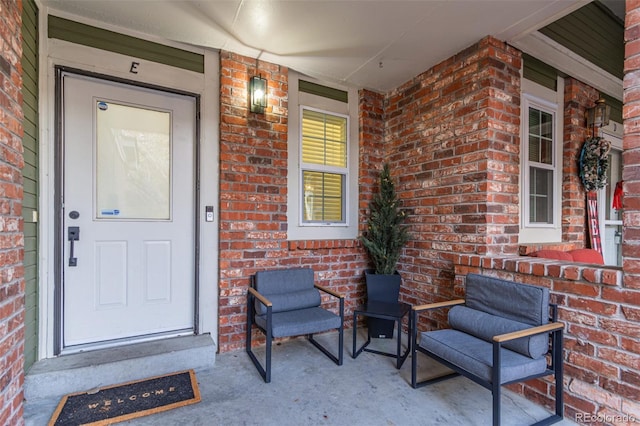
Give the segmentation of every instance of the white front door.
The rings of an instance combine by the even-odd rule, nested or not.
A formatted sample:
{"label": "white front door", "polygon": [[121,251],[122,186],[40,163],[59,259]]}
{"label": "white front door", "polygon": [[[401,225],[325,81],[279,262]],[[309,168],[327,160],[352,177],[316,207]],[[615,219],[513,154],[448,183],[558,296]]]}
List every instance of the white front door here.
{"label": "white front door", "polygon": [[143,339],[155,336],[176,335],[193,332],[195,313],[195,187],[194,183],[196,107],[194,98],[67,73],[62,74],[62,177],[62,340],[62,350]]}

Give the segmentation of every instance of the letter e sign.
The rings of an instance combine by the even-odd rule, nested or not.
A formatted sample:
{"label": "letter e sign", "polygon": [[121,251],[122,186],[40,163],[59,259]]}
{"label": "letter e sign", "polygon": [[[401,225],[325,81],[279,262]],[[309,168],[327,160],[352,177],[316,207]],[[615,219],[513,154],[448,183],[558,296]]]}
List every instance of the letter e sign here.
{"label": "letter e sign", "polygon": [[138,68],[140,64],[139,62],[132,62],[131,65],[130,69],[130,73],[138,74]]}

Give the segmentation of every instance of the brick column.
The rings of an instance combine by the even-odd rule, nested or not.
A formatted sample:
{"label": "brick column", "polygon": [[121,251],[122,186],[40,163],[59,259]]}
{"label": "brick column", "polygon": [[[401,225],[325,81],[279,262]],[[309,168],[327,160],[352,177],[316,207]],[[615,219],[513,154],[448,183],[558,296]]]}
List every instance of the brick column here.
{"label": "brick column", "polygon": [[368,213],[369,204],[377,187],[379,175],[384,161],[384,96],[368,90],[360,90],[359,95],[359,187],[360,191],[359,214],[359,227],[360,233],[365,230]]}
{"label": "brick column", "polygon": [[516,253],[519,229],[520,121],[520,82],[521,52],[496,39],[487,37],[404,84],[387,95],[385,144],[393,175],[399,176],[398,193],[409,209],[412,238],[400,262],[404,280],[403,289],[411,294],[407,301],[417,303],[451,297],[453,277],[451,259],[454,254],[485,254]]}
{"label": "brick column", "polygon": [[618,381],[634,386],[636,391],[627,397],[636,402],[634,403],[624,398],[621,402],[620,411],[634,415],[637,420],[640,416],[640,407],[637,389],[640,385],[639,369],[640,349],[638,342],[638,334],[640,330],[640,5],[638,1],[626,0],[625,36],[625,55],[623,89],[623,120],[624,128],[622,160],[623,164],[624,195],[623,204],[623,243],[622,247],[624,276],[621,291],[610,293],[626,304],[621,308],[623,321],[631,322],[633,326],[623,325],[616,320],[604,330],[607,331],[613,327],[618,327],[624,334],[620,341],[620,348],[608,354],[610,358],[626,360],[625,368],[621,370],[619,378],[610,385],[611,390],[626,396],[624,391],[629,386],[616,387]]}
{"label": "brick column", "polygon": [[[271,268],[287,255],[286,231],[287,227],[286,209],[287,205],[287,100],[288,84],[286,68],[228,52],[221,52],[220,63],[220,222],[219,345],[222,351],[243,348],[244,340],[246,293],[250,277],[256,270]],[[268,80],[269,106],[264,114],[251,113],[248,109],[248,78],[259,73]]]}
{"label": "brick column", "polygon": [[625,29],[625,68],[623,103],[623,120],[624,124],[623,153],[622,157],[623,165],[624,194],[623,203],[623,267],[625,272],[624,283],[627,288],[640,289],[640,3],[633,1],[627,1],[627,7]]}
{"label": "brick column", "polygon": [[585,126],[585,110],[594,106],[599,94],[597,90],[573,78],[565,78],[564,107],[563,154],[562,211],[562,242],[575,243],[579,246],[585,247],[586,230],[585,221],[586,213],[585,209],[586,197],[585,191],[579,176],[578,163],[581,147],[590,133]]}
{"label": "brick column", "polygon": [[22,214],[22,200],[23,196],[22,175],[23,162],[22,145],[23,128],[22,95],[22,68],[19,61],[22,55],[21,24],[22,0],[15,1],[1,1],[0,6],[0,180],[0,425],[23,425],[24,339],[24,305],[25,289],[23,259],[23,248],[24,244]]}
{"label": "brick column", "polygon": [[[480,85],[487,88],[479,92],[487,98],[481,100],[479,106],[483,108],[477,115],[465,118],[466,127],[472,136],[475,127],[486,119],[488,148],[486,160],[486,186],[480,184],[479,189],[486,192],[486,201],[479,200],[479,213],[484,214],[486,222],[486,236],[476,251],[480,254],[516,254],[519,235],[520,167],[520,122],[521,86],[520,71],[522,64],[521,52],[495,39],[488,37],[480,41]],[[470,157],[474,162],[473,153],[469,152],[461,158]],[[481,157],[476,159],[482,164]],[[478,171],[483,172],[482,165]],[[466,202],[474,202],[472,198]]]}

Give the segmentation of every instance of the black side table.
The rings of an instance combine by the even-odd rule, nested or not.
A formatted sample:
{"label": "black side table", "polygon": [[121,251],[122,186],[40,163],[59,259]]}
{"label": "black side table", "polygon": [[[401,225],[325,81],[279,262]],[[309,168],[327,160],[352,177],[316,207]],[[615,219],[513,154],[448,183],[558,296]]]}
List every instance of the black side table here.
{"label": "black side table", "polygon": [[[360,306],[354,310],[353,321],[353,347],[352,358],[356,358],[362,351],[364,351],[396,358],[397,369],[400,369],[410,352],[411,346],[412,326],[411,316],[407,314],[410,312],[411,306],[405,302],[389,303],[372,301]],[[366,348],[371,342],[371,335],[367,332],[367,340],[360,348],[356,350],[357,331],[357,318],[358,314],[364,317],[370,317],[397,321],[397,352],[394,354]],[[402,320],[406,315],[408,322],[408,346],[404,353],[401,352]]]}

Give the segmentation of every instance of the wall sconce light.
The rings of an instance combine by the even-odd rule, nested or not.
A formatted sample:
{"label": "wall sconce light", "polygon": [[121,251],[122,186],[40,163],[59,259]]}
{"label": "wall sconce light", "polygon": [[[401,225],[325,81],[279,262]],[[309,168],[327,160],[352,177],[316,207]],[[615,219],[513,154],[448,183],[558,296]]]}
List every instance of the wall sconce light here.
{"label": "wall sconce light", "polygon": [[587,124],[587,128],[592,128],[593,135],[595,138],[595,128],[605,126],[609,124],[610,110],[610,106],[605,104],[605,98],[601,98],[596,101],[596,104],[593,108],[587,109],[586,114]]}
{"label": "wall sconce light", "polygon": [[267,80],[259,76],[252,76],[249,83],[250,99],[250,111],[254,113],[264,113],[267,105]]}

